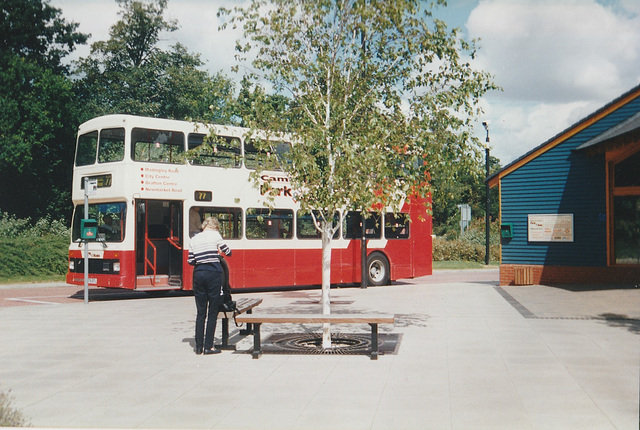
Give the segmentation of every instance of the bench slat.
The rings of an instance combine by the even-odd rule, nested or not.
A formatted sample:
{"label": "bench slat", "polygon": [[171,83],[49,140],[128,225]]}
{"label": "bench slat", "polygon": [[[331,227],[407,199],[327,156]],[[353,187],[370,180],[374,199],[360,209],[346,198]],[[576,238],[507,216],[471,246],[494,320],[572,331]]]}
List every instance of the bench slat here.
{"label": "bench slat", "polygon": [[239,313],[243,313],[261,304],[263,300],[264,299],[246,299],[242,298],[236,301],[237,312]]}
{"label": "bench slat", "polygon": [[236,322],[253,323],[394,323],[395,319],[393,315],[381,314],[243,314],[236,317]]}

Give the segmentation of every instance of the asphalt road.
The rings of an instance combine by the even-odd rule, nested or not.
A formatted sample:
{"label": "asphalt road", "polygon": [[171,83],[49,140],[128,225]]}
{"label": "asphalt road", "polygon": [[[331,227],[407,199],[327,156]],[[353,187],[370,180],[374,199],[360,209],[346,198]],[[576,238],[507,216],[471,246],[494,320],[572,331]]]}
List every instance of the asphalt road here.
{"label": "asphalt road", "polygon": [[[58,283],[29,283],[0,285],[0,308],[7,307],[26,306],[49,304],[84,303],[84,286],[69,285],[63,282]],[[398,280],[395,284],[403,285],[418,283],[437,284],[455,282],[477,282],[497,284],[498,280],[498,269],[491,268],[489,269],[465,270],[437,270],[431,275],[419,278]],[[98,288],[89,288],[89,301],[96,301],[138,299],[191,295],[191,293],[182,291],[156,292],[149,293],[129,290]]]}

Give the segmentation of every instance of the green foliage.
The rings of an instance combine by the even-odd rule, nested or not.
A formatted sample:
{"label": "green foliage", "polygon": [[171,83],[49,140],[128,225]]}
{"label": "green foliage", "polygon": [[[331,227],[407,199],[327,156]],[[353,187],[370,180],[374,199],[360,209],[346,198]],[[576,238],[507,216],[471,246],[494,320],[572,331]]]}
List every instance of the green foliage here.
{"label": "green foliage", "polygon": [[0,238],[0,277],[6,277],[32,275],[58,275],[66,273],[67,269],[69,239],[56,236],[44,236],[39,238],[33,237],[20,237],[13,239]]}
{"label": "green foliage", "polygon": [[9,392],[0,392],[0,427],[27,427],[30,425],[28,421],[21,412],[12,406],[13,398]]}
{"label": "green foliage", "polygon": [[285,96],[278,94],[267,94],[264,89],[258,84],[252,84],[245,76],[240,83],[240,90],[238,96],[234,102],[233,112],[239,119],[239,125],[246,127],[255,127],[261,129],[270,129],[272,126],[267,119],[273,116],[282,118],[286,118],[286,113],[290,104],[290,100]]}
{"label": "green foliage", "polygon": [[67,272],[68,251],[70,232],[64,221],[52,220],[48,217],[44,217],[33,223],[30,218],[20,219],[6,213],[0,213],[0,277],[4,278],[17,276],[52,275],[61,275]]}
{"label": "green foliage", "polygon": [[185,119],[228,123],[232,119],[228,106],[233,89],[233,83],[221,74],[212,77],[205,71],[199,69],[203,64],[198,54],[189,53],[183,45],[177,43],[168,50],[162,50],[158,46],[162,32],[172,32],[178,29],[177,21],[164,19],[167,0],[144,2],[136,0],[119,0],[121,19],[111,27],[109,40],[92,43],[90,56],[77,61],[77,71],[83,78],[75,83],[84,109],[83,121],[102,114],[122,113],[164,118]]}
{"label": "green foliage", "polygon": [[61,16],[61,10],[50,6],[46,0],[3,0],[0,4],[0,34],[2,38],[2,49],[0,57],[10,54],[31,60],[36,64],[57,74],[65,74],[67,68],[60,62],[63,58],[75,49],[75,45],[85,43],[89,35],[76,32],[78,23],[67,23]]}
{"label": "green foliage", "polygon": [[[445,237],[436,237],[433,242],[433,261],[462,261],[485,262],[486,247],[485,242],[486,238],[485,223],[484,219],[474,219],[468,229],[461,235],[457,234],[451,234]],[[500,238],[499,223],[496,221],[491,223],[490,228],[490,261],[500,261]]]}
{"label": "green foliage", "polygon": [[[460,204],[470,204],[472,216],[484,218],[486,207],[486,188],[485,184],[486,166],[484,158],[480,157],[464,157],[460,159],[452,154],[448,160],[443,159],[441,164],[432,166],[431,171],[433,190],[433,214],[434,232],[438,235],[445,235],[454,230],[459,231],[460,212],[458,206]],[[492,219],[496,219],[499,210],[498,191],[496,187],[490,190],[490,214]],[[500,166],[499,160],[494,157],[490,157],[490,172],[494,173],[499,170]]]}
{"label": "green foliage", "polygon": [[[460,239],[467,242],[484,246],[486,241],[486,232],[485,230],[486,226],[484,218],[475,218],[471,223],[468,228],[460,235]],[[500,245],[500,224],[496,221],[490,222],[490,245]]]}
{"label": "green foliage", "polygon": [[[449,240],[440,237],[436,237],[433,242],[433,261],[464,261],[485,262],[485,246],[462,240]],[[500,261],[500,247],[497,245],[490,245],[490,261]]]}
{"label": "green foliage", "polygon": [[69,198],[69,188],[74,147],[74,129],[77,118],[77,109],[71,83],[66,74],[67,70],[60,60],[75,48],[75,44],[84,42],[88,36],[76,32],[77,24],[68,24],[60,15],[61,11],[40,0],[8,0],[0,3],[0,33],[3,39],[3,48],[0,52],[0,184],[0,200],[5,210],[9,209],[18,216],[33,216],[40,217],[49,214],[57,218],[68,215],[70,211]]}
{"label": "green foliage", "polygon": [[230,16],[229,25],[243,25],[245,39],[237,45],[240,61],[250,52],[256,55],[252,65],[257,72],[246,76],[247,81],[271,83],[277,94],[289,97],[289,108],[283,113],[277,108],[261,110],[248,124],[251,128],[267,123],[272,131],[293,133],[295,140],[288,164],[283,166],[297,192],[296,198],[305,210],[320,210],[328,220],[336,209],[356,209],[399,204],[400,197],[415,193],[425,197],[431,190],[425,176],[430,164],[439,164],[443,148],[453,151],[458,159],[478,154],[479,143],[467,132],[476,114],[479,97],[495,87],[488,74],[473,69],[463,59],[463,55],[474,55],[475,46],[458,37],[457,30],[449,31],[444,23],[431,18],[430,11],[423,2],[408,0],[390,2],[350,1],[295,2],[282,0],[254,1],[247,8],[221,9],[220,14]]}
{"label": "green foliage", "polygon": [[54,236],[62,238],[68,241],[70,234],[70,230],[66,225],[65,220],[52,220],[50,216],[46,216],[33,223],[30,218],[25,218],[21,219],[13,215],[4,212],[0,214],[0,239],[27,238],[36,238],[48,236]]}

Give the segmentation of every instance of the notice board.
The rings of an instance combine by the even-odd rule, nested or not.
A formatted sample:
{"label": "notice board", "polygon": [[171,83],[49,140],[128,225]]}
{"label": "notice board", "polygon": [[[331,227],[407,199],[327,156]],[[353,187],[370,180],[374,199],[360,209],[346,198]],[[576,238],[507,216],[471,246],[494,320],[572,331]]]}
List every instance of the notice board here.
{"label": "notice board", "polygon": [[528,214],[528,241],[533,242],[574,242],[574,233],[573,214]]}

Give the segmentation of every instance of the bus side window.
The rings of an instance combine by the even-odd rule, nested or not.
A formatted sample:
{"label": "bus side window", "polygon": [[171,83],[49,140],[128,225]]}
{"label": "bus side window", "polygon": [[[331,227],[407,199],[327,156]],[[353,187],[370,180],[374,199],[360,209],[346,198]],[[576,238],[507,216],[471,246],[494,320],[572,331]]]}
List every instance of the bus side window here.
{"label": "bus side window", "polygon": [[396,214],[390,213],[385,213],[385,238],[390,239],[407,239],[409,236],[410,218],[409,214],[405,213],[400,213]]}
{"label": "bus side window", "polygon": [[202,219],[201,214],[200,216],[201,209],[196,207],[192,207],[189,211],[189,236],[190,238],[194,236],[201,231]]}
{"label": "bus side window", "polygon": [[266,165],[268,156],[268,153],[257,148],[253,141],[246,140],[244,146],[244,158],[245,166],[249,169],[257,169],[262,167]]}
{"label": "bus side window", "polygon": [[214,166],[218,167],[235,168],[240,167],[241,163],[241,143],[239,139],[230,137],[218,136],[211,137],[200,133],[190,133],[188,136],[188,149],[190,153],[188,158],[191,164],[196,165]]}
{"label": "bus side window", "polygon": [[239,208],[215,208],[215,212],[211,215],[219,219],[220,232],[224,239],[240,239],[242,235],[242,210]]}
{"label": "bus side window", "polygon": [[[362,217],[360,212],[349,211],[344,218],[343,229],[344,239],[358,239],[362,237]],[[377,213],[369,213],[369,214],[365,221],[365,237],[371,239],[377,239],[381,238],[382,229],[381,228],[381,216]]]}
{"label": "bus side window", "polygon": [[93,131],[79,136],[77,145],[76,158],[76,166],[81,166],[94,164],[96,161],[96,155],[98,135],[98,131]]}
{"label": "bus side window", "polygon": [[270,211],[267,209],[256,209],[252,208],[247,210],[246,231],[247,239],[289,239],[293,237],[293,210],[288,210],[277,209]]}
{"label": "bus side window", "polygon": [[105,129],[101,130],[100,135],[98,149],[98,163],[121,161],[124,159],[124,150],[125,128],[114,128],[112,129]]}
{"label": "bus side window", "polygon": [[[321,234],[316,228],[311,214],[301,210],[297,211],[297,235],[298,239],[321,239]],[[338,225],[340,216],[337,212],[334,216],[333,225],[335,228]],[[333,238],[335,239],[339,238],[339,228],[334,234]]]}
{"label": "bus side window", "polygon": [[132,152],[134,161],[142,161],[178,164],[183,162],[184,146],[184,134],[180,132],[165,130],[157,130],[138,128],[132,129]]}
{"label": "bus side window", "polygon": [[[290,163],[289,153],[291,149],[291,144],[281,141],[275,141],[269,142],[268,149],[261,149],[255,141],[249,140],[244,141],[244,153],[245,167],[249,169],[282,170],[281,165]],[[264,145],[264,142],[261,142],[260,146]]]}
{"label": "bus side window", "polygon": [[240,208],[226,207],[192,207],[189,211],[190,238],[200,231],[201,224],[203,220],[209,217],[213,217],[217,218],[219,222],[220,232],[221,236],[225,239],[240,239],[242,234],[242,211]]}

